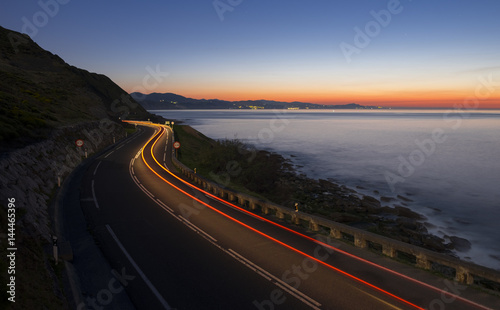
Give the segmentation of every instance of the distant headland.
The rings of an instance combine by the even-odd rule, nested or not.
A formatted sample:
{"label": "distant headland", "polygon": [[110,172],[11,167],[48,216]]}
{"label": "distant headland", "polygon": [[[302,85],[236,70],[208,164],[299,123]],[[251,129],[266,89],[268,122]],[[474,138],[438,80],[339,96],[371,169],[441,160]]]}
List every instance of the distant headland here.
{"label": "distant headland", "polygon": [[158,93],[144,94],[137,92],[129,94],[147,110],[160,110],[183,109],[270,109],[288,109],[292,110],[299,109],[381,109],[381,107],[373,106],[365,106],[354,103],[339,105],[327,105],[299,102],[283,102],[268,100],[263,100],[228,101],[216,99],[195,99],[186,97],[172,93]]}

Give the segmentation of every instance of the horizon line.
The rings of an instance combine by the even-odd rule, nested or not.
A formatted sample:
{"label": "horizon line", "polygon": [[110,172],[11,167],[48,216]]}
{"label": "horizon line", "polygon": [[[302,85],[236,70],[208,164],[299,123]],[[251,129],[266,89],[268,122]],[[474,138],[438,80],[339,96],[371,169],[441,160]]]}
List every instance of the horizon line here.
{"label": "horizon line", "polygon": [[[359,103],[355,101],[345,102],[347,101],[339,102],[321,103],[310,101],[302,101],[296,100],[292,101],[272,99],[242,99],[234,100],[214,98],[205,97],[197,98],[192,98],[196,96],[187,96],[172,92],[156,92],[156,91],[146,94],[141,92],[136,91],[128,93],[130,94],[137,93],[148,96],[154,94],[171,94],[194,100],[215,100],[231,102],[260,101],[265,101],[285,103],[291,104],[296,103],[311,104],[321,106],[340,106],[352,104],[356,104],[365,107],[375,107],[385,109],[437,109],[435,110],[444,109],[451,109],[472,111],[475,110],[496,110],[500,109],[500,103],[488,103],[486,107],[465,107],[457,101],[450,102],[450,106],[430,106],[428,101],[424,101],[420,104],[407,106],[403,105],[394,104],[387,105],[388,103],[381,104],[380,100],[372,103]],[[435,100],[439,102],[443,100]],[[403,103],[399,101],[399,104]],[[465,98],[462,103],[466,100]]]}

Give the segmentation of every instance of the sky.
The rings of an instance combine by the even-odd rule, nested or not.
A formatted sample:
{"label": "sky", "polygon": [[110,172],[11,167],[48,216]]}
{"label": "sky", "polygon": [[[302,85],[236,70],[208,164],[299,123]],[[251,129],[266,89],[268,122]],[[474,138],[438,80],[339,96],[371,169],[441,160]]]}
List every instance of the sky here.
{"label": "sky", "polygon": [[107,76],[128,92],[159,93],[171,92],[193,98],[201,99],[298,101],[325,104],[344,104],[354,102],[359,104],[392,107],[500,108],[500,0],[486,0],[277,0],[84,0],[2,0],[0,12],[0,26],[26,33],[43,48],[58,55],[71,65]]}

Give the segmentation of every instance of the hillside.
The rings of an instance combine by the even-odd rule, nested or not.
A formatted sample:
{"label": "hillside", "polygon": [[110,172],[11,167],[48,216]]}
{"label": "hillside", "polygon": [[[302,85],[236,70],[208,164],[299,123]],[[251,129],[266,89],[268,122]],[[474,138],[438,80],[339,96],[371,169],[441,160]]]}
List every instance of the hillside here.
{"label": "hillside", "polygon": [[[15,288],[18,298],[13,302],[8,301],[7,289],[0,293],[0,309],[70,309],[69,302],[73,293],[63,280],[67,277],[62,264],[55,265],[51,253],[51,236],[57,234],[60,245],[66,244],[66,249],[72,248],[61,227],[62,213],[57,197],[69,176],[84,160],[126,137],[134,128],[127,129],[119,118],[129,118],[158,120],[140,106],[124,91],[104,75],[92,73],[69,65],[56,55],[44,50],[27,36],[0,27],[0,172],[0,200],[4,202],[0,210],[0,237],[4,246],[7,241],[7,226],[12,231],[9,243],[16,245],[15,267]],[[14,275],[1,272],[0,282],[9,284]],[[75,147],[75,139],[84,139],[84,147]],[[8,260],[1,259],[0,269],[6,271]],[[7,247],[3,246],[0,250],[1,257],[7,257]],[[66,264],[72,259],[66,250]],[[13,209],[7,209],[7,202],[12,202]],[[11,221],[15,213],[15,224]]]}
{"label": "hillside", "polygon": [[53,129],[77,123],[100,120],[104,118],[116,121],[121,117],[144,119],[152,117],[121,88],[104,75],[93,73],[77,68],[66,63],[59,57],[41,48],[26,35],[22,34],[0,27],[0,150],[4,151],[21,147],[48,137]]}
{"label": "hillside", "polygon": [[158,93],[144,94],[136,92],[136,93],[129,94],[147,110],[185,109],[290,109],[296,108],[301,109],[369,109],[377,107],[365,106],[353,103],[343,105],[324,105],[300,102],[283,102],[267,100],[228,101],[216,99],[199,99],[187,98],[183,96],[171,93]]}

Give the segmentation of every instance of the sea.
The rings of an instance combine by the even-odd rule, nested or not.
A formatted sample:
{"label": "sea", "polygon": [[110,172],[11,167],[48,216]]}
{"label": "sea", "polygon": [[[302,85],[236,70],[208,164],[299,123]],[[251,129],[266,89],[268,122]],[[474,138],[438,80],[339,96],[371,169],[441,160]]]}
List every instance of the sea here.
{"label": "sea", "polygon": [[393,197],[393,201],[382,204],[390,206],[402,203],[413,210],[425,216],[429,232],[444,238],[455,236],[469,240],[472,245],[470,250],[455,253],[462,259],[495,269],[500,269],[500,110],[407,110],[387,109],[365,110],[177,110],[149,111],[172,120],[181,121],[213,139],[237,139],[254,147],[278,153],[290,160],[299,172],[316,179],[326,179],[353,188],[361,194],[376,197]]}

